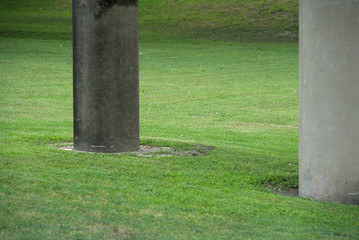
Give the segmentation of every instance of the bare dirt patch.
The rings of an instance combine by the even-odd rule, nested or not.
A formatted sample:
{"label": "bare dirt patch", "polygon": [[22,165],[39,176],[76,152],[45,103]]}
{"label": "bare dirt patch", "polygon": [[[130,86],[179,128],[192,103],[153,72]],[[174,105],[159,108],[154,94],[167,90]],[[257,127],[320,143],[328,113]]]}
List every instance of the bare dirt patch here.
{"label": "bare dirt patch", "polygon": [[269,187],[273,192],[284,196],[294,197],[298,197],[299,195],[299,190],[298,188],[284,187],[276,187],[270,186],[272,187]]}
{"label": "bare dirt patch", "polygon": [[[127,154],[133,154],[137,156],[146,157],[150,157],[154,156],[159,157],[182,156],[199,156],[204,155],[208,153],[215,148],[212,147],[199,145],[198,144],[197,149],[185,150],[180,150],[169,147],[158,146],[144,145],[140,145],[140,149],[137,151],[129,152],[113,153],[118,155]],[[56,147],[61,150],[72,151],[76,151],[72,145],[68,145],[66,146]],[[77,151],[80,152],[82,151]]]}

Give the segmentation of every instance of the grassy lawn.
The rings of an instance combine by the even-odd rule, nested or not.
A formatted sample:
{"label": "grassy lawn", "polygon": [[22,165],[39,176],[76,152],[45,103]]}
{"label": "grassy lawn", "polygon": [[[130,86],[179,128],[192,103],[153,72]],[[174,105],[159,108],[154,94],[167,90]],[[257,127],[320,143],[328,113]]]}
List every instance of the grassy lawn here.
{"label": "grassy lawn", "polygon": [[[37,1],[2,0],[0,7],[0,239],[359,239],[359,207],[332,203],[314,202],[308,199],[284,196],[276,192],[298,188],[298,44],[293,40],[298,24],[292,19],[297,8],[296,1],[214,1],[140,1],[141,34],[140,49],[140,89],[141,143],[161,146],[170,146],[176,149],[190,149],[198,145],[213,146],[214,150],[203,156],[139,157],[130,153],[123,155],[64,151],[55,148],[72,142],[72,55],[70,6],[68,1]],[[236,18],[227,11],[245,13],[264,17],[248,22]],[[196,18],[195,9],[207,13]],[[287,16],[287,26],[281,21]]]}

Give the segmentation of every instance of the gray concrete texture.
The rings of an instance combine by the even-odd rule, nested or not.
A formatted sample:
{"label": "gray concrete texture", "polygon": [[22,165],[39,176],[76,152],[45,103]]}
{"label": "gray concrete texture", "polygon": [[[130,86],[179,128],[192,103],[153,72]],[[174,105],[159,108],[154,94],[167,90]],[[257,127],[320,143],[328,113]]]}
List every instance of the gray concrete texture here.
{"label": "gray concrete texture", "polygon": [[300,127],[299,160],[300,164],[299,195],[315,200],[353,204],[359,204],[359,0],[300,0]]}
{"label": "gray concrete texture", "polygon": [[74,81],[73,85],[74,93],[74,148],[81,151],[102,152],[116,152],[133,151],[139,149],[139,82],[138,49],[138,8],[137,0],[73,0],[73,67]]}

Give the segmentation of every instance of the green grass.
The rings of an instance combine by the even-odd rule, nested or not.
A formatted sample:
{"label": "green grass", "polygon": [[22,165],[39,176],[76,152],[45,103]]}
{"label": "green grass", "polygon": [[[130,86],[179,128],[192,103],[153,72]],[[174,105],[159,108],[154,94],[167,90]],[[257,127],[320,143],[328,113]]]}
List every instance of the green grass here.
{"label": "green grass", "polygon": [[298,33],[298,0],[201,0],[197,1],[189,0],[172,0],[168,1],[150,0],[150,1],[139,1],[140,13],[140,24],[141,36],[147,40],[153,39],[158,42],[161,38],[180,40],[186,39],[205,39],[233,41],[296,41]]}
{"label": "green grass", "polygon": [[[202,23],[202,15],[186,29],[185,24],[171,34],[171,24],[175,24],[179,17],[193,14],[182,10],[198,4],[206,4],[214,9],[206,19],[219,29],[226,20],[214,18],[216,4],[245,4],[249,6],[262,6],[261,11],[274,7],[261,1],[144,1],[139,4],[147,9],[140,9],[142,25],[146,20],[148,28],[141,33],[140,52],[140,93],[141,143],[162,146],[170,146],[177,149],[192,149],[196,145],[214,146],[214,150],[203,156],[137,157],[132,154],[121,155],[62,151],[54,147],[72,142],[72,69],[71,22],[68,2],[38,1],[3,1],[0,6],[0,239],[359,239],[358,206],[316,202],[307,199],[282,196],[271,189],[298,188],[298,45],[286,37],[287,42],[273,42],[279,20],[267,27],[258,25],[248,32],[248,39],[256,41],[244,43],[233,38],[230,30],[220,37],[207,34],[209,27]],[[269,38],[258,38],[255,29],[267,28]],[[292,1],[276,1],[275,5],[290,8]],[[156,22],[168,22],[161,35]],[[171,4],[178,6],[178,12],[163,10]],[[175,15],[170,22],[166,16]]]}
{"label": "green grass", "polygon": [[[139,2],[140,30],[140,40],[145,39],[146,42],[173,41],[179,42],[183,41],[203,39],[234,41],[296,41],[298,34],[298,0],[205,0],[196,1],[192,0],[147,0]],[[0,35],[14,37],[52,39],[71,39],[71,0],[2,0],[0,4]]]}

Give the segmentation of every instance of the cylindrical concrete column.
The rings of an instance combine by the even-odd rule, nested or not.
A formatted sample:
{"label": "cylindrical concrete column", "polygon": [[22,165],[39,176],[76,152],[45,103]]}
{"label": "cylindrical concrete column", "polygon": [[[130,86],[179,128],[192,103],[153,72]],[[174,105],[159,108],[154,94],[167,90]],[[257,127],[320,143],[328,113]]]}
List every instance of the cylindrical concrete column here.
{"label": "cylindrical concrete column", "polygon": [[119,152],[137,150],[139,146],[139,85],[138,54],[138,7],[137,0],[73,0],[73,68],[74,80],[73,84],[74,96],[74,148],[77,150],[97,152]]}
{"label": "cylindrical concrete column", "polygon": [[359,0],[300,0],[300,138],[299,157],[300,165],[299,194],[303,197],[308,197],[315,200],[355,204],[359,204],[359,16]]}

